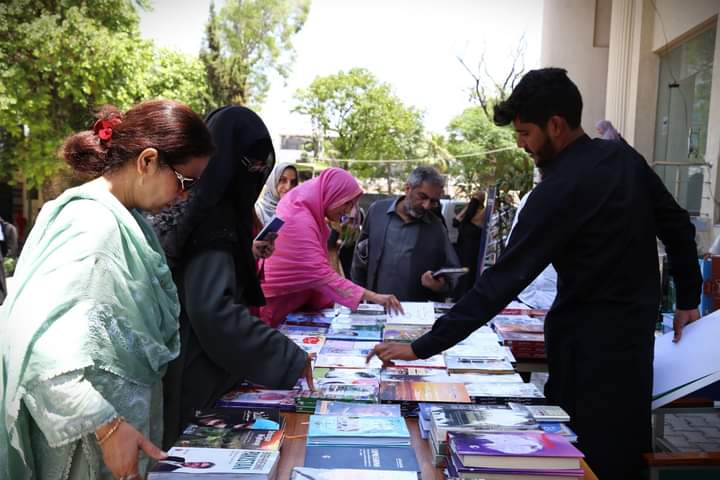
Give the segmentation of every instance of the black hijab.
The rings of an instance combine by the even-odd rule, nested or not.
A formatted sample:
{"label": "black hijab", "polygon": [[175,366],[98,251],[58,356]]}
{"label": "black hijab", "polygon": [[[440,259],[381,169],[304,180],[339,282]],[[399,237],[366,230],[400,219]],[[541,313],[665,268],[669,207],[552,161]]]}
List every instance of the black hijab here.
{"label": "black hijab", "polygon": [[[249,109],[239,106],[225,106],[210,113],[206,119],[216,150],[209,163],[187,201],[176,205],[151,218],[167,256],[169,264],[177,281],[185,262],[199,252],[213,248],[225,249],[234,256],[237,281],[243,285],[243,295],[247,303],[253,305],[264,305],[264,299],[255,270],[255,263],[252,251],[252,219],[254,204],[274,164],[274,152],[268,130],[258,115]],[[252,173],[249,169],[255,161],[263,162],[265,170]]]}

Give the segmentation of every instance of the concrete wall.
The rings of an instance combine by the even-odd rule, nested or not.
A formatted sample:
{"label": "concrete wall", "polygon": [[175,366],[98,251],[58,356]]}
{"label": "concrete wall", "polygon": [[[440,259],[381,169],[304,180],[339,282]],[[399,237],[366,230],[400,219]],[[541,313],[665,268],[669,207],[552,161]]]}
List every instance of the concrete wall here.
{"label": "concrete wall", "polygon": [[581,92],[584,103],[582,126],[589,135],[595,136],[594,126],[597,121],[605,118],[605,104],[608,56],[608,47],[594,47],[596,8],[596,0],[544,0],[541,59],[541,67],[561,67],[567,69],[570,77],[577,85]]}

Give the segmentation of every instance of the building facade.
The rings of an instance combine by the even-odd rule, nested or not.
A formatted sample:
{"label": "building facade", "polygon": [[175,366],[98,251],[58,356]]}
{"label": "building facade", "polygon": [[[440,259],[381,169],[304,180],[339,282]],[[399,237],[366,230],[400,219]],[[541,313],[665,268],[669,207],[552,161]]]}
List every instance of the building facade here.
{"label": "building facade", "polygon": [[580,89],[585,103],[582,124],[588,134],[595,134],[595,123],[602,119],[609,119],[620,132],[650,163],[680,204],[695,217],[702,249],[707,247],[720,232],[720,175],[718,168],[720,153],[720,38],[718,34],[719,0],[544,0],[541,65],[565,67]]}

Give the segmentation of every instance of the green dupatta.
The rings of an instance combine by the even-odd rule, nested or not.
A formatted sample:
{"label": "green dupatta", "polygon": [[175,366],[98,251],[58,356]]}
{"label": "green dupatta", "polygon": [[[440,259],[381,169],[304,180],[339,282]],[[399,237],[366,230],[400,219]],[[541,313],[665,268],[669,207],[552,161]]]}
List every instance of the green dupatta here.
{"label": "green dupatta", "polygon": [[24,479],[33,477],[34,462],[30,448],[30,417],[22,399],[35,382],[45,381],[62,374],[92,366],[111,372],[129,381],[150,386],[161,379],[167,363],[179,354],[178,316],[180,309],[176,288],[157,237],[139,213],[129,211],[97,180],[65,192],[55,200],[45,204],[27,241],[17,266],[12,291],[0,311],[0,478]]}

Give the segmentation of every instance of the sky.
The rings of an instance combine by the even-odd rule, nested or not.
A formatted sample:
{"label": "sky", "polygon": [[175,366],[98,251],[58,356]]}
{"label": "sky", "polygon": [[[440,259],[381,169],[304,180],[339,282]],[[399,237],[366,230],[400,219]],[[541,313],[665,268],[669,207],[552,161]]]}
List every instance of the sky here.
{"label": "sky", "polygon": [[[539,63],[543,0],[313,0],[305,26],[293,39],[297,58],[288,79],[276,78],[259,113],[273,134],[310,134],[310,123],[307,117],[290,112],[294,105],[293,95],[298,88],[307,87],[314,78],[357,67],[367,68],[380,80],[391,85],[395,94],[408,106],[414,106],[424,112],[424,123],[428,131],[443,133],[450,120],[471,105],[469,93],[475,82],[456,57],[462,57],[468,65],[476,70],[480,56],[484,53],[490,73],[500,79],[510,68],[510,58],[524,36],[526,48],[524,58],[526,69],[536,68]],[[157,45],[197,55],[203,42],[204,26],[208,16],[210,0],[154,0],[152,12],[141,12],[141,32],[143,37],[154,40]],[[217,11],[223,1],[216,1]]]}

